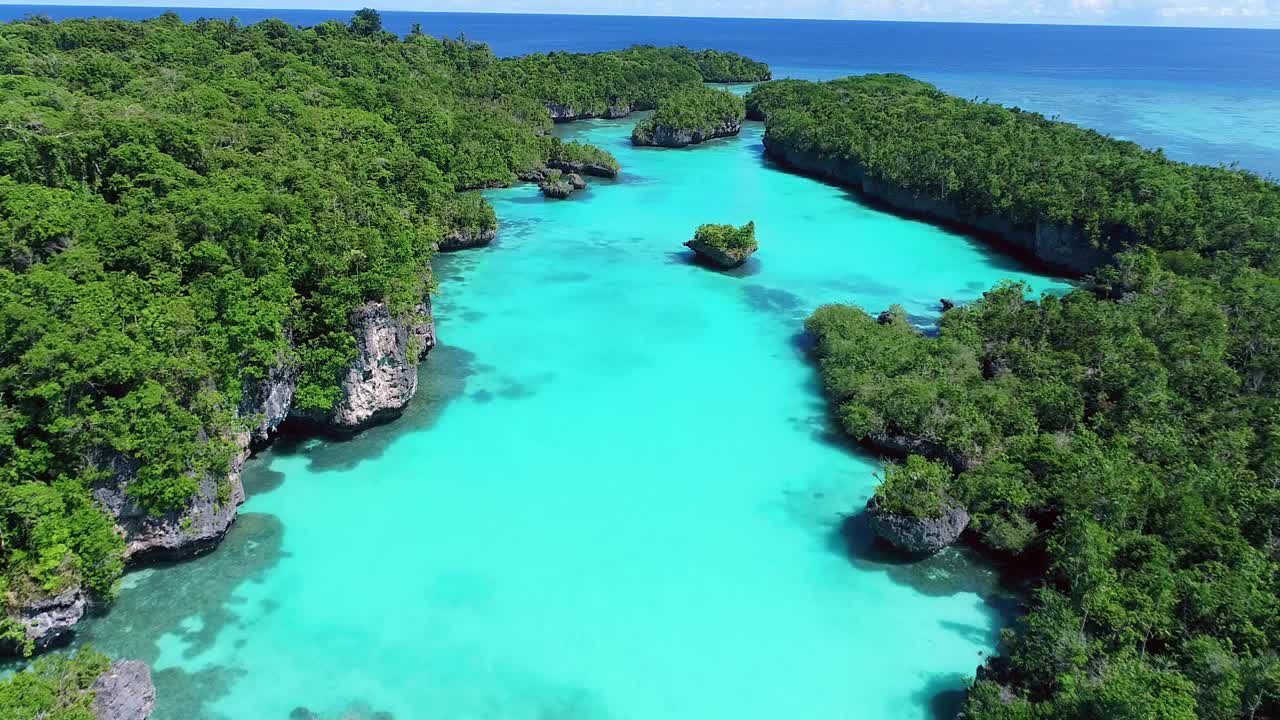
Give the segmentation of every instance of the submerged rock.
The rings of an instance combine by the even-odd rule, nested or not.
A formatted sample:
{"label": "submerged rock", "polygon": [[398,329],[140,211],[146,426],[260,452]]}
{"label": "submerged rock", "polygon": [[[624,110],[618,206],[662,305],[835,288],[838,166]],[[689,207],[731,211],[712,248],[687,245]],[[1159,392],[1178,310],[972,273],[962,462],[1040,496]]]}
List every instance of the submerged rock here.
{"label": "submerged rock", "polygon": [[874,496],[867,502],[866,511],[869,524],[876,535],[885,540],[904,553],[917,557],[931,555],[952,544],[959,538],[969,523],[969,514],[964,507],[953,501],[944,504],[940,518],[922,518],[883,510],[880,506],[878,497]]}
{"label": "submerged rock", "polygon": [[496,238],[496,228],[458,228],[451,231],[445,235],[437,245],[437,252],[451,252],[487,246]]}
{"label": "submerged rock", "polygon": [[295,409],[290,416],[307,423],[319,425],[330,431],[342,433],[351,433],[399,415],[416,394],[418,381],[417,364],[436,344],[429,296],[423,302],[402,316],[394,316],[384,302],[368,302],[353,311],[351,319],[357,346],[357,357],[340,381],[342,398],[328,413],[322,413]]}
{"label": "submerged rock", "polygon": [[148,665],[142,661],[131,660],[114,662],[108,670],[95,681],[91,688],[94,695],[91,708],[96,720],[146,720],[151,714],[155,704],[156,692]]}
{"label": "submerged rock", "polygon": [[84,614],[87,602],[80,586],[76,585],[56,595],[33,600],[17,611],[9,615],[9,619],[22,626],[24,630],[24,641],[0,639],[0,655],[24,655],[28,646],[35,652],[44,651],[65,638]]}

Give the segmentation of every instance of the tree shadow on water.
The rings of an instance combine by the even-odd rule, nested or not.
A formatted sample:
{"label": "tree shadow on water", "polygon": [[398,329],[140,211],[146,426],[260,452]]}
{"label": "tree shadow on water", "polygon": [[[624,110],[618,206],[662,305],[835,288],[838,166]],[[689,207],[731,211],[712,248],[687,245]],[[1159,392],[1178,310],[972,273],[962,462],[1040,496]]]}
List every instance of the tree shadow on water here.
{"label": "tree shadow on water", "polygon": [[969,682],[968,676],[960,673],[943,673],[930,676],[926,681],[923,687],[913,695],[917,704],[926,708],[927,716],[931,720],[954,720],[963,708]]}

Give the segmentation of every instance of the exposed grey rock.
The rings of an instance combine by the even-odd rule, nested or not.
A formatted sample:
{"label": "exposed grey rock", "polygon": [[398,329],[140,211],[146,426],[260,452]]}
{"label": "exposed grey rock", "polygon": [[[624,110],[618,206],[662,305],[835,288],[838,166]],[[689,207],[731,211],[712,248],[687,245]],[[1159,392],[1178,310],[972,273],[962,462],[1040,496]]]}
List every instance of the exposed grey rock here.
{"label": "exposed grey rock", "polygon": [[939,302],[940,307],[943,312],[949,311],[955,307],[955,302],[950,299],[946,298],[941,298]]}
{"label": "exposed grey rock", "polygon": [[1112,252],[1133,242],[1131,234],[1118,227],[1102,227],[1100,240],[1096,245],[1082,226],[1067,225],[1046,219],[1022,222],[997,215],[980,213],[965,207],[952,198],[940,199],[891,185],[868,175],[862,163],[852,159],[829,157],[791,147],[767,134],[764,140],[766,155],[786,165],[854,188],[868,197],[901,212],[969,230],[1026,254],[1052,268],[1078,274],[1090,273],[1111,262]]}
{"label": "exposed grey rock", "polygon": [[528,182],[539,183],[543,181],[547,178],[547,174],[545,168],[543,169],[535,169],[523,171],[517,174],[518,179],[524,182]]}
{"label": "exposed grey rock", "polygon": [[874,496],[867,502],[866,511],[869,524],[876,534],[906,554],[914,556],[928,556],[955,542],[967,527],[970,518],[964,507],[953,501],[948,501],[944,504],[941,516],[937,518],[921,518],[891,512],[881,509],[878,496]]}
{"label": "exposed grey rock", "polygon": [[632,136],[632,142],[636,145],[649,145],[674,148],[679,148],[717,138],[737,135],[741,128],[741,120],[731,117],[724,117],[718,126],[709,132],[700,129],[680,128],[668,125],[658,125],[649,133],[634,132]]}
{"label": "exposed grey rock", "polygon": [[220,541],[236,518],[237,507],[245,501],[241,473],[249,452],[250,433],[244,433],[234,438],[236,445],[226,477],[206,475],[199,480],[196,494],[185,509],[158,516],[147,513],[127,491],[129,484],[136,480],[140,465],[136,460],[116,451],[98,451],[88,461],[93,467],[110,471],[110,476],[92,489],[93,497],[115,518],[117,527],[125,539],[125,561],[135,564],[156,560],[180,559],[200,554],[213,548]]}
{"label": "exposed grey rock", "polygon": [[[10,615],[11,619],[24,626],[26,640],[36,652],[44,651],[66,637],[84,613],[87,603],[81,588],[77,585],[55,596],[45,597],[31,602],[17,612]],[[0,639],[0,656],[25,654],[26,643]]]}
{"label": "exposed grey rock", "polygon": [[887,454],[901,457],[911,454],[921,455],[930,459],[946,462],[959,473],[974,469],[979,463],[979,458],[962,456],[952,452],[942,445],[927,439],[887,432],[870,434],[865,440],[873,447]]}
{"label": "exposed grey rock", "polygon": [[635,111],[639,111],[653,109],[654,104],[639,101],[628,103],[615,100],[609,107],[602,111],[590,110],[580,110],[567,105],[552,102],[544,103],[552,120],[556,123],[563,123],[583,119],[601,118],[616,119],[626,117]]}
{"label": "exposed grey rock", "polygon": [[576,188],[568,182],[563,180],[549,180],[542,182],[539,186],[541,191],[545,197],[555,199],[568,199]]}
{"label": "exposed grey rock", "polygon": [[742,265],[749,256],[754,253],[755,249],[739,253],[731,253],[696,238],[683,243],[705,260],[723,269],[729,269]]}
{"label": "exposed grey rock", "polygon": [[331,431],[345,433],[355,432],[376,423],[398,416],[414,396],[417,388],[417,360],[426,355],[436,344],[429,299],[425,297],[423,302],[402,316],[394,316],[384,302],[368,302],[353,311],[351,319],[358,352],[356,359],[340,380],[343,397],[329,413],[310,413],[295,409],[291,416],[310,423],[321,425]]}
{"label": "exposed grey rock", "polygon": [[557,159],[548,161],[547,167],[560,170],[566,173],[575,173],[597,177],[616,178],[619,173],[612,168],[601,164],[561,160]]}
{"label": "exposed grey rock", "polygon": [[288,362],[269,369],[266,377],[255,383],[248,383],[237,412],[240,417],[257,419],[255,423],[249,430],[251,444],[264,444],[288,416],[296,390],[299,373],[298,365]]}
{"label": "exposed grey rock", "polygon": [[480,229],[476,228],[460,228],[449,231],[441,240],[437,246],[438,252],[450,252],[487,246],[496,238],[497,228]]}
{"label": "exposed grey rock", "polygon": [[90,689],[94,694],[91,708],[96,720],[146,720],[151,714],[156,700],[156,691],[151,679],[150,668],[145,662],[133,660],[114,662],[107,671],[96,680]]}
{"label": "exposed grey rock", "polygon": [[571,173],[566,176],[566,181],[572,186],[574,190],[586,189],[587,184],[583,177],[576,173]]}

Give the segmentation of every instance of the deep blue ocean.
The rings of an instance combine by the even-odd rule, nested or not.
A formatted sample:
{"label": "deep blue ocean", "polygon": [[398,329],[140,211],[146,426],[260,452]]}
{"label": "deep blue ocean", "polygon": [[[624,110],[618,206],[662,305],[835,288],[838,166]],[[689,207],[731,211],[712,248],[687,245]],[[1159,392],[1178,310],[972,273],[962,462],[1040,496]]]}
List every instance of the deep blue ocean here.
{"label": "deep blue ocean", "polygon": [[[417,22],[429,33],[484,41],[502,56],[557,50],[598,51],[640,43],[734,50],[770,63],[777,76],[823,79],[862,72],[902,72],[934,82],[951,93],[997,101],[1098,128],[1115,136],[1163,149],[1175,159],[1208,164],[1235,163],[1265,175],[1280,175],[1280,30],[1253,30],[698,18],[383,12],[384,28],[402,34]],[[302,26],[350,17],[347,11],[244,9],[174,8],[185,19],[234,16],[247,24],[274,16]],[[43,13],[55,19],[90,16],[138,19],[155,16],[165,9],[133,7],[0,5],[0,19],[17,19],[28,13]]]}

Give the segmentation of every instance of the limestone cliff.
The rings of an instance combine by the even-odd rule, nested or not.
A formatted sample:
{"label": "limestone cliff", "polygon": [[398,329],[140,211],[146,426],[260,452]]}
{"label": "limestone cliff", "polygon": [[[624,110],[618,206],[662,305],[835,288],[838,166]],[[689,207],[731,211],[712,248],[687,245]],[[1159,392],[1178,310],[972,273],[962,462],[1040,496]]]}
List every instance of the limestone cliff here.
{"label": "limestone cliff", "polygon": [[150,667],[144,662],[133,660],[114,662],[105,673],[98,677],[90,689],[94,694],[91,709],[96,720],[146,720],[151,714],[155,704],[156,692],[151,676]]}
{"label": "limestone cliff", "polygon": [[84,614],[87,602],[81,587],[77,585],[54,596],[34,600],[16,612],[10,614],[9,619],[21,626],[24,636],[23,640],[0,640],[0,655],[23,655],[28,647],[34,652],[43,651],[63,640]]}
{"label": "limestone cliff", "polygon": [[881,508],[876,495],[867,502],[866,512],[869,524],[875,533],[905,554],[917,557],[931,555],[952,544],[958,539],[968,525],[970,517],[965,508],[954,502],[949,501],[944,505],[940,516],[936,518],[922,518],[891,512]]}
{"label": "limestone cliff", "polygon": [[[437,245],[437,252],[451,252],[487,246],[496,238],[497,228],[458,228],[451,231],[445,235]],[[522,179],[529,174],[522,174]]]}
{"label": "limestone cliff", "polygon": [[417,389],[417,363],[436,343],[429,298],[425,298],[423,302],[404,315],[394,315],[384,302],[367,302],[352,312],[351,321],[358,353],[352,364],[340,380],[342,399],[327,414],[294,410],[291,416],[333,432],[351,433],[398,415],[414,396]]}

